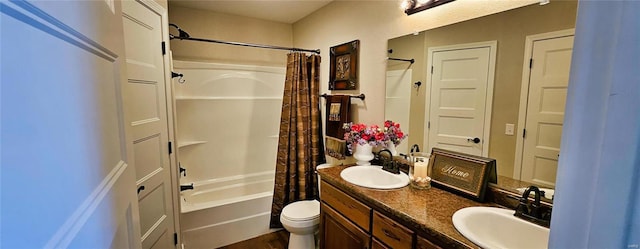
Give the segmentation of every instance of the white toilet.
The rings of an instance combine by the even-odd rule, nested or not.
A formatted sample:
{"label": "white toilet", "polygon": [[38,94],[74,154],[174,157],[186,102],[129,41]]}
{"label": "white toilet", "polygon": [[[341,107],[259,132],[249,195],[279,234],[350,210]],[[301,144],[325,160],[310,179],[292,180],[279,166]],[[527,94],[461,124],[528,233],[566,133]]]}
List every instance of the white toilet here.
{"label": "white toilet", "polygon": [[[315,234],[319,227],[320,203],[316,200],[305,200],[291,203],[284,207],[280,216],[280,220],[283,226],[290,234],[288,248],[291,249],[312,249],[316,248],[315,239]],[[316,167],[318,169],[333,167],[330,164],[322,164]],[[320,183],[320,177],[318,174],[318,184]],[[318,190],[320,191],[320,186],[318,185]]]}

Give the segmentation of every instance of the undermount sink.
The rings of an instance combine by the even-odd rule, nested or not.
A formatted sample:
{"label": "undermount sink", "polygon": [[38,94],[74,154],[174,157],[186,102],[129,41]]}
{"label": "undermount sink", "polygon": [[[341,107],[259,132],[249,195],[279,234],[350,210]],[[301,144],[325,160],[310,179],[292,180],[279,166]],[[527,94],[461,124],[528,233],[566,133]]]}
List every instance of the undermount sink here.
{"label": "undermount sink", "polygon": [[400,172],[400,174],[395,174],[382,170],[382,166],[351,166],[341,171],[340,176],[346,181],[359,186],[376,189],[392,189],[404,187],[409,184],[409,179],[406,173]]}
{"label": "undermount sink", "polygon": [[452,218],[454,226],[462,235],[481,247],[487,249],[502,248],[506,249],[513,248],[519,249],[528,248],[548,248],[549,229],[518,218],[514,216],[515,210],[490,207],[470,207],[461,209],[454,213]]}

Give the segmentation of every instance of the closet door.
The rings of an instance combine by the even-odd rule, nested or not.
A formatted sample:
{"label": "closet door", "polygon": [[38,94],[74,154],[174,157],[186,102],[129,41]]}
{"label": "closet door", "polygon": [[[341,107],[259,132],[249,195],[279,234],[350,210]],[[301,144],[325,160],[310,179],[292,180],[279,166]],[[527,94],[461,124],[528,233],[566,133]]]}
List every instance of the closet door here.
{"label": "closet door", "polygon": [[533,42],[531,71],[529,81],[529,90],[526,114],[524,143],[523,150],[521,180],[545,186],[555,186],[556,173],[558,165],[565,106],[571,61],[573,42],[573,35],[542,40]]}
{"label": "closet door", "polygon": [[142,245],[143,249],[156,248],[171,248],[176,246],[178,237],[175,230],[174,221],[175,212],[172,197],[176,189],[172,188],[171,179],[172,179],[170,153],[173,148],[169,141],[169,136],[166,86],[162,44],[163,39],[161,10],[152,8],[154,3],[133,1],[123,1],[123,18],[127,65],[127,86],[126,90],[130,101],[127,111],[131,118],[130,125],[133,131],[133,145],[136,170],[136,181],[138,194]]}

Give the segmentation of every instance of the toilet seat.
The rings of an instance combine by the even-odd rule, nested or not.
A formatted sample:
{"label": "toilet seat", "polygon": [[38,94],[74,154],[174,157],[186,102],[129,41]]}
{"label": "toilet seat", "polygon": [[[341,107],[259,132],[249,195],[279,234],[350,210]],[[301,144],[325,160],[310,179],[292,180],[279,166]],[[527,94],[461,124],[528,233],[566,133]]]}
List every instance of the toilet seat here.
{"label": "toilet seat", "polygon": [[304,201],[300,201],[294,202],[289,204],[284,207],[281,213],[282,218],[292,221],[306,221],[316,219],[318,219],[320,214],[320,203],[316,200],[308,200]]}

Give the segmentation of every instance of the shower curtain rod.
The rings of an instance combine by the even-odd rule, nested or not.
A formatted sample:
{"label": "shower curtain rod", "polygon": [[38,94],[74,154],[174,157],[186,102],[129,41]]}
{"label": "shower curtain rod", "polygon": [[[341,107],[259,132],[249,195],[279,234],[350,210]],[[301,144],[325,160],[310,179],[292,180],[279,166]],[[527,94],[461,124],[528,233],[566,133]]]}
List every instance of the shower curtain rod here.
{"label": "shower curtain rod", "polygon": [[286,50],[300,52],[309,52],[313,53],[320,54],[320,49],[312,50],[309,49],[293,48],[277,46],[257,44],[246,43],[225,41],[209,39],[199,38],[192,38],[188,33],[184,31],[174,24],[168,24],[173,27],[174,27],[179,31],[179,35],[175,36],[169,33],[170,40],[174,39],[207,42],[231,45],[240,46],[271,49]]}

